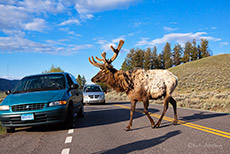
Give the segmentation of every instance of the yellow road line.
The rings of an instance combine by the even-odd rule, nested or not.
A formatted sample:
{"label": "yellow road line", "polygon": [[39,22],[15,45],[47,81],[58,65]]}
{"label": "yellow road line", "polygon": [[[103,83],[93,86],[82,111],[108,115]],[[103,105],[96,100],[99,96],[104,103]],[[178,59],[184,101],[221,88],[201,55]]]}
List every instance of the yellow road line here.
{"label": "yellow road line", "polygon": [[[178,124],[179,124],[192,128],[206,132],[216,135],[221,136],[227,138],[229,138],[230,140],[230,133],[226,132],[211,128],[195,124],[180,120],[179,119]],[[171,122],[175,119],[168,117],[164,116],[163,120],[169,121]],[[150,115],[157,118],[160,118],[161,115],[149,112]],[[120,105],[116,104],[114,105],[122,108],[129,109],[131,108],[123,105]],[[135,110],[140,113],[144,114],[142,110],[137,110],[139,109]]]}

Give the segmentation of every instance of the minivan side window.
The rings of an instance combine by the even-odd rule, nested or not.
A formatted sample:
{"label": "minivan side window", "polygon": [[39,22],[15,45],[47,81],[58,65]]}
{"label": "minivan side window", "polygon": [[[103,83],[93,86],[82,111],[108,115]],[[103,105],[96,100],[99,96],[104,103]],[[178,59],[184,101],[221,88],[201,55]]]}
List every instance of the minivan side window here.
{"label": "minivan side window", "polygon": [[79,85],[77,81],[73,75],[72,74],[68,74],[70,75],[70,77],[75,84]]}
{"label": "minivan side window", "polygon": [[73,82],[69,75],[68,74],[66,75],[67,77],[68,86],[71,87],[71,86],[73,83]]}

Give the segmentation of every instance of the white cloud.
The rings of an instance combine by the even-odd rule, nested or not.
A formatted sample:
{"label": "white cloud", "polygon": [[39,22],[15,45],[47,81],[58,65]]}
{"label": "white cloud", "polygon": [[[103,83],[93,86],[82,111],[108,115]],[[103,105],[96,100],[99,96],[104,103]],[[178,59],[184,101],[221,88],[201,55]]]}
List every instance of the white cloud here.
{"label": "white cloud", "polygon": [[220,42],[220,45],[225,46],[229,45],[230,43],[228,42]]}
{"label": "white cloud", "polygon": [[104,40],[99,40],[98,39],[97,44],[100,44],[102,49],[102,50],[107,51],[111,51],[111,46],[110,48],[111,45],[115,48],[118,44],[120,40],[125,40],[125,38],[123,37],[119,37],[110,41]]}
{"label": "white cloud", "polygon": [[166,31],[170,31],[169,32],[177,30],[177,28],[173,28],[165,26],[162,28]]}
{"label": "white cloud", "polygon": [[167,43],[165,42],[175,41],[175,42],[183,44],[187,42],[188,41],[192,41],[194,39],[198,40],[203,39],[205,39],[214,41],[218,41],[222,40],[220,38],[216,38],[209,36],[203,36],[208,34],[205,32],[198,32],[196,33],[172,33],[165,35],[161,38],[158,38],[151,41],[147,41],[149,40],[145,38],[140,39],[142,40],[137,43],[138,46],[147,45],[153,46],[158,44]]}
{"label": "white cloud", "polygon": [[211,27],[212,31],[213,30],[217,29],[217,27]]}
{"label": "white cloud", "polygon": [[28,52],[43,53],[61,55],[67,55],[65,56],[71,55],[80,51],[80,50],[87,49],[93,47],[93,45],[87,44],[80,45],[66,44],[59,41],[55,41],[49,40],[48,39],[47,44],[38,43],[24,38],[19,36],[11,36],[9,37],[0,37],[0,53],[7,53],[24,52]]}
{"label": "white cloud", "polygon": [[[65,8],[61,1],[47,0],[26,0],[22,1],[10,0],[11,1],[2,0],[0,6],[0,30],[4,29],[13,30],[30,30],[41,31],[44,27],[44,19],[39,19],[38,15],[39,16],[47,15],[47,13],[57,13],[61,12],[65,10]],[[33,17],[37,16],[37,18]]]}
{"label": "white cloud", "polygon": [[59,24],[59,26],[63,26],[67,25],[72,24],[80,25],[80,21],[77,19],[71,19],[67,20]]}
{"label": "white cloud", "polygon": [[174,24],[174,25],[179,23],[175,22],[170,22],[170,24]]}
{"label": "white cloud", "polygon": [[137,2],[134,0],[78,0],[77,2],[76,0],[75,8],[77,11],[81,16],[82,17],[86,17],[88,15],[90,17],[92,17],[92,13],[117,9],[121,9],[128,8],[131,4]]}
{"label": "white cloud", "polygon": [[37,18],[32,21],[34,22],[26,23],[25,25],[25,29],[28,30],[38,31],[41,32],[45,27],[45,21],[46,20]]}
{"label": "white cloud", "polygon": [[133,27],[139,27],[145,23],[141,22],[134,22],[133,25]]}
{"label": "white cloud", "polygon": [[7,5],[0,4],[0,29],[19,29],[23,28],[23,25],[24,21],[28,19],[29,17],[27,13],[26,13],[24,8],[23,7],[19,7],[15,6]]}
{"label": "white cloud", "polygon": [[41,13],[39,12],[45,13],[50,12],[54,13],[61,12],[64,10],[64,6],[61,1],[58,1],[58,2],[54,0],[26,0],[18,2],[19,6],[21,6],[25,8],[28,12],[32,12]]}

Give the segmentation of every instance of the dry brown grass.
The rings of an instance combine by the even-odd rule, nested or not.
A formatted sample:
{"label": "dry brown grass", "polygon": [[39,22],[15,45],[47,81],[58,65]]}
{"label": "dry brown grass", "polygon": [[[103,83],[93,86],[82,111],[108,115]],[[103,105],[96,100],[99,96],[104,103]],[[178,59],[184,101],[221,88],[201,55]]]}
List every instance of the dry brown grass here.
{"label": "dry brown grass", "polygon": [[6,96],[7,95],[3,92],[0,92],[0,104],[2,101]]}

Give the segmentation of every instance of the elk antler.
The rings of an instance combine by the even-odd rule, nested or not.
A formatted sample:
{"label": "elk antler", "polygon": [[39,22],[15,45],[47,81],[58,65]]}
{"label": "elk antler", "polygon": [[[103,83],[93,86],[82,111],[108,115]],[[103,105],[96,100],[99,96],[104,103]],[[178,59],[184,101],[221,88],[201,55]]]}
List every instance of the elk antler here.
{"label": "elk antler", "polygon": [[111,59],[110,58],[110,63],[111,63],[115,60],[118,55],[118,54],[124,43],[123,39],[122,41],[121,39],[116,50],[115,48],[114,50],[113,46],[110,46],[114,53],[115,53]]}
{"label": "elk antler", "polygon": [[89,62],[93,65],[97,67],[102,68],[107,64],[107,65],[112,63],[116,58],[117,57],[120,50],[124,43],[123,39],[122,41],[121,39],[118,45],[117,49],[114,49],[112,45],[111,48],[112,49],[114,53],[113,57],[109,60],[106,59],[106,53],[104,52],[101,53],[102,59],[101,59],[96,56],[95,57],[97,60],[103,62],[103,64],[101,63],[96,62],[93,57],[92,55],[92,62],[89,56]]}

